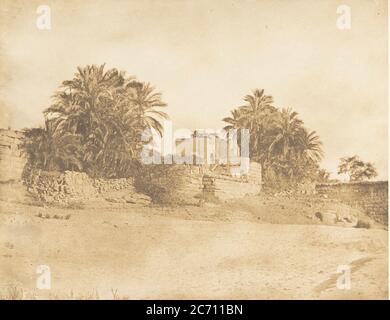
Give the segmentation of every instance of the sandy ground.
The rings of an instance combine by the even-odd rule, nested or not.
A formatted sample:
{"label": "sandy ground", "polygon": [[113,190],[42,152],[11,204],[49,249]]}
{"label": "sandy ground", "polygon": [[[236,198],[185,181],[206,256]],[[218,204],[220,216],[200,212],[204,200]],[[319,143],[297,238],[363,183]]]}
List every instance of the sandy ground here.
{"label": "sandy ground", "polygon": [[[0,201],[0,294],[3,298],[22,297],[28,299],[73,299],[246,299],[388,299],[387,243],[388,231],[381,229],[362,229],[320,225],[305,215],[294,213],[301,217],[300,224],[289,224],[287,220],[278,224],[270,223],[263,217],[278,216],[278,213],[264,211],[265,201],[261,204],[264,208],[257,216],[251,203],[260,201],[251,197],[241,207],[236,203],[195,208],[162,209],[131,206],[116,209],[110,208],[76,210],[53,208],[44,208]],[[36,289],[36,268],[40,265],[48,265],[51,271],[51,290]],[[337,267],[348,264],[351,268],[351,290],[342,290],[335,287],[338,278]],[[288,207],[280,206],[285,217],[292,214]],[[65,219],[54,219],[54,214]]]}

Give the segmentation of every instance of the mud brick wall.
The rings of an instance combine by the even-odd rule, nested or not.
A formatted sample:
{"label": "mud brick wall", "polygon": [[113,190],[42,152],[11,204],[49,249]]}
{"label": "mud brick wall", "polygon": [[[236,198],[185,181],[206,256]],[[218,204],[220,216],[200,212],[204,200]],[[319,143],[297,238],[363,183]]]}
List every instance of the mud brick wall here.
{"label": "mud brick wall", "polygon": [[203,191],[207,194],[212,195],[216,197],[221,200],[225,200],[236,199],[241,198],[247,195],[256,195],[260,193],[262,184],[261,179],[261,167],[259,163],[251,162],[250,167],[248,174],[239,178],[226,175],[222,175],[204,174],[202,181],[203,187]]}
{"label": "mud brick wall", "polygon": [[257,184],[254,184],[244,180],[240,180],[232,178],[222,177],[215,177],[213,182],[211,182],[213,184],[210,189],[210,178],[204,180],[205,190],[210,192],[212,189],[214,194],[218,199],[223,200],[227,200],[241,198],[247,195],[256,195],[260,193],[261,189],[261,185]]}
{"label": "mud brick wall", "polygon": [[23,170],[27,161],[26,157],[21,153],[20,145],[22,141],[23,135],[21,132],[12,130],[0,129],[0,182],[15,181],[20,181],[22,177]]}
{"label": "mud brick wall", "polygon": [[[132,179],[91,179],[87,174],[79,172],[48,172],[36,170],[30,173],[29,177],[24,179],[27,189],[43,201],[48,202],[67,202],[70,200],[80,200],[92,198],[118,190],[126,189],[131,193],[135,193]],[[239,178],[230,176],[229,168],[221,166],[217,167],[215,172],[211,174],[212,178],[208,180],[210,168],[206,168],[201,166],[188,166],[186,174],[186,181],[184,185],[178,192],[187,199],[189,203],[198,203],[200,198],[206,193],[217,197],[223,200],[240,198],[248,194],[258,194],[261,189],[261,165],[251,161],[249,173],[245,176]],[[20,147],[23,137],[23,133],[18,131],[12,130],[0,129],[0,182],[21,181],[27,160]]]}
{"label": "mud brick wall", "polygon": [[388,223],[388,181],[381,181],[379,182],[358,182],[348,183],[326,184],[320,184],[316,185],[316,192],[321,195],[323,195],[331,199],[336,199],[355,207],[361,209],[377,222],[387,225]]}
{"label": "mud brick wall", "polygon": [[261,166],[260,164],[255,162],[251,162],[249,167],[249,171],[247,177],[247,181],[252,184],[261,186],[262,182],[262,175]]}
{"label": "mud brick wall", "polygon": [[261,165],[252,161],[248,174],[239,178],[230,176],[230,169],[219,165],[210,171],[210,167],[200,166],[186,166],[185,175],[185,181],[184,185],[177,189],[177,194],[188,204],[198,204],[200,199],[210,199],[217,198],[220,200],[225,200],[242,198],[247,195],[256,195],[260,193],[262,184],[261,179]]}
{"label": "mud brick wall", "polygon": [[48,203],[57,202],[68,202],[72,200],[81,201],[99,197],[98,196],[125,189],[129,194],[134,193],[133,179],[91,179],[86,173],[69,171],[61,172],[48,172],[39,170],[35,170],[31,174],[29,179],[25,181],[28,190],[41,200]]}
{"label": "mud brick wall", "polygon": [[121,178],[119,179],[93,179],[92,181],[92,185],[95,189],[98,194],[109,193],[117,191],[126,189],[130,192],[135,192],[134,182],[134,178]]}
{"label": "mud brick wall", "polygon": [[177,191],[178,196],[183,200],[185,204],[193,205],[198,204],[200,199],[202,195],[203,189],[202,183],[203,171],[202,167],[198,166],[191,166],[187,165],[184,175],[184,183]]}
{"label": "mud brick wall", "polygon": [[187,180],[183,187],[182,186],[178,192],[179,192],[183,199],[185,198],[187,204],[195,204],[199,203],[199,199],[201,198],[203,190],[202,179],[202,177],[197,175],[193,175],[195,176],[188,176],[186,180]]}

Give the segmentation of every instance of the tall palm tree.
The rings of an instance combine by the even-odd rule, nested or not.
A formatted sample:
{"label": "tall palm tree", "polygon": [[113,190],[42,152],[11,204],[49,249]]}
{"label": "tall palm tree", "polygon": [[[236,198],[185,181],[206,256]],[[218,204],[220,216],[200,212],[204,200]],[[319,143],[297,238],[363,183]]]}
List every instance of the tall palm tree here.
{"label": "tall palm tree", "polygon": [[224,130],[245,128],[250,130],[250,157],[261,164],[265,177],[279,177],[297,180],[301,179],[305,179],[318,168],[318,163],[323,155],[321,142],[315,131],[309,132],[304,126],[303,121],[298,118],[298,114],[289,108],[280,110],[274,107],[272,97],[264,94],[264,90],[254,90],[252,95],[247,95],[244,99],[246,104],[231,111],[231,116],[224,118],[223,121],[227,123]]}
{"label": "tall palm tree", "polygon": [[65,170],[69,169],[78,170],[82,170],[82,164],[79,160],[83,151],[80,142],[80,136],[69,133],[66,133],[62,135],[54,134],[51,130],[51,124],[49,121],[45,121],[45,127],[25,129],[23,131],[25,137],[22,145],[22,149],[25,154],[27,154],[30,163],[34,163],[36,168],[50,171],[55,170]]}
{"label": "tall palm tree", "polygon": [[241,114],[239,109],[235,109],[231,111],[231,115],[232,116],[223,118],[222,121],[226,122],[227,124],[224,128],[224,130],[228,131],[234,129],[238,129],[242,128],[243,124],[243,122],[241,119]]}
{"label": "tall palm tree", "polygon": [[232,117],[225,118],[222,120],[230,124],[224,128],[244,128],[249,129],[250,135],[250,153],[253,158],[262,161],[266,152],[266,148],[269,132],[274,121],[274,115],[277,109],[272,106],[273,100],[272,96],[265,95],[263,90],[255,89],[252,95],[246,95],[244,98],[245,104],[232,111]]}
{"label": "tall palm tree", "polygon": [[303,156],[310,160],[314,162],[317,162],[321,160],[323,156],[322,143],[319,137],[315,131],[308,131],[304,128],[299,136],[300,141],[301,140],[299,144],[300,150]]}
{"label": "tall palm tree", "polygon": [[134,77],[126,77],[124,72],[114,69],[104,70],[104,66],[89,65],[83,68],[78,67],[77,72],[72,80],[64,81],[59,91],[54,94],[54,104],[44,111],[45,117],[52,123],[53,133],[58,135],[71,134],[81,137],[80,142],[85,150],[81,160],[84,164],[84,169],[92,175],[112,176],[126,172],[130,164],[137,156],[142,147],[141,134],[144,129],[152,128],[162,133],[161,119],[168,117],[165,113],[157,109],[167,105],[161,100],[161,93],[155,92],[152,86],[135,80]]}
{"label": "tall palm tree", "polygon": [[145,129],[149,128],[154,129],[161,135],[162,135],[163,128],[160,121],[168,118],[167,114],[159,109],[167,106],[167,104],[163,102],[161,93],[155,92],[155,88],[148,83],[144,83],[136,81],[132,81],[127,86],[130,104],[130,107],[125,115],[132,118],[135,117],[137,123],[140,128]]}
{"label": "tall palm tree", "polygon": [[235,109],[231,111],[231,117],[226,117],[221,120],[227,123],[227,125],[223,128],[226,132],[226,137],[229,141],[232,139],[236,141],[239,149],[241,149],[241,129],[245,128],[245,127],[241,118],[241,113],[239,109]]}
{"label": "tall palm tree", "polygon": [[77,67],[78,71],[73,79],[62,83],[61,89],[53,95],[54,104],[44,111],[45,116],[55,119],[55,124],[62,127],[63,130],[67,130],[81,134],[87,138],[95,126],[100,124],[102,113],[114,103],[113,96],[119,91],[123,91],[123,85],[125,81],[124,74],[115,69],[111,69],[105,72],[103,66],[89,65],[83,68]]}
{"label": "tall palm tree", "polygon": [[315,131],[308,132],[303,125],[303,121],[298,118],[298,113],[293,111],[290,107],[282,110],[279,114],[279,120],[276,126],[276,133],[272,142],[269,147],[269,152],[267,162],[267,164],[275,170],[281,172],[290,179],[296,176],[304,176],[305,170],[311,168],[316,165],[323,155],[321,142]]}
{"label": "tall palm tree", "polygon": [[264,94],[264,90],[259,90],[257,89],[253,91],[253,95],[247,95],[244,97],[245,105],[239,107],[240,115],[240,120],[246,128],[250,130],[254,135],[264,134],[265,128],[270,120],[270,115],[277,110],[272,106],[273,100],[272,96],[266,95]]}
{"label": "tall palm tree", "polygon": [[291,108],[285,108],[281,111],[278,123],[276,125],[276,134],[273,140],[268,149],[270,155],[276,156],[280,158],[286,159],[295,151],[300,147],[301,140],[301,136],[303,131],[303,121],[298,118],[298,113],[291,110]]}

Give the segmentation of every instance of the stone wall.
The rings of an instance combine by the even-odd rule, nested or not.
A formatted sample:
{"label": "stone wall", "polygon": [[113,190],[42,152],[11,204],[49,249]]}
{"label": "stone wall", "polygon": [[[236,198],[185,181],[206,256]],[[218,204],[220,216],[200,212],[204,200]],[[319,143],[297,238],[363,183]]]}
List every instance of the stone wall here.
{"label": "stone wall", "polygon": [[248,195],[256,195],[260,193],[261,189],[261,185],[251,183],[246,181],[233,178],[225,177],[215,177],[205,176],[203,181],[205,192],[211,193],[221,200],[227,200],[241,198]]}
{"label": "stone wall", "polygon": [[255,162],[251,162],[249,171],[247,175],[240,177],[233,177],[228,174],[220,174],[206,173],[203,177],[202,181],[203,187],[203,191],[208,195],[212,195],[221,200],[227,200],[241,198],[247,195],[256,195],[260,193],[262,184],[261,175],[261,165]]}
{"label": "stone wall", "polygon": [[30,173],[30,177],[25,181],[28,191],[35,195],[40,200],[50,203],[53,202],[66,202],[70,200],[78,200],[95,197],[97,195],[97,191],[93,185],[93,180],[84,173],[65,171],[67,172],[50,172],[39,170],[35,170]]}
{"label": "stone wall", "polygon": [[113,202],[127,202],[131,203],[144,202],[150,202],[147,196],[137,195],[133,184],[133,179],[92,179],[86,173],[69,171],[61,172],[49,172],[36,170],[31,173],[30,178],[25,181],[29,192],[35,195],[38,199],[47,203],[68,203],[73,201],[84,202],[92,199],[101,198]]}
{"label": "stone wall", "polygon": [[188,166],[188,169],[186,173],[186,177],[184,185],[178,191],[183,199],[185,198],[187,204],[194,204],[199,203],[199,199],[201,198],[203,190],[202,179],[203,175],[202,168],[198,166]]}
{"label": "stone wall", "polygon": [[21,151],[20,146],[23,136],[21,132],[12,130],[0,129],[0,182],[15,181],[19,181],[21,180],[24,167],[27,161]]}
{"label": "stone wall", "polygon": [[388,223],[388,181],[381,181],[379,182],[358,182],[346,183],[324,184],[320,184],[316,185],[316,192],[319,194],[331,199],[336,199],[357,208],[361,209],[377,222],[387,225]]}
{"label": "stone wall", "polygon": [[[48,172],[35,170],[25,182],[29,191],[43,201],[48,202],[66,202],[72,200],[83,200],[97,197],[120,190],[128,190],[130,194],[134,192],[133,179],[90,179],[87,174],[78,172]],[[189,203],[197,203],[203,194],[211,195],[223,200],[238,198],[248,195],[258,194],[261,189],[261,168],[259,164],[251,161],[249,173],[241,177],[232,177],[231,171],[232,167],[216,165],[212,168],[203,166],[190,166],[186,176],[186,183],[178,192],[189,199]],[[24,169],[27,161],[20,147],[23,136],[22,132],[12,130],[0,129],[0,182],[21,181]]]}
{"label": "stone wall", "polygon": [[261,189],[261,165],[253,162],[252,161],[248,174],[240,177],[233,177],[230,170],[232,166],[216,165],[203,166],[193,165],[182,165],[186,168],[180,173],[184,179],[180,181],[180,187],[173,185],[174,189],[174,196],[170,195],[171,198],[176,198],[182,204],[198,205],[201,199],[206,201],[238,199],[248,195],[256,195],[260,193]]}

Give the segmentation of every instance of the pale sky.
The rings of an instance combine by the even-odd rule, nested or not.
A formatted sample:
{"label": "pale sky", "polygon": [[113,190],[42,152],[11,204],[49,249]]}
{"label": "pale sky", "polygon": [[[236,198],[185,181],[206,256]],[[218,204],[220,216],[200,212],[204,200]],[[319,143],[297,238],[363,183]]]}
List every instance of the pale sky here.
{"label": "pale sky", "polygon": [[[77,66],[106,63],[107,67],[116,67],[141,80],[151,82],[162,94],[175,128],[219,128],[223,126],[222,120],[232,108],[242,104],[242,98],[256,88],[261,88],[273,96],[277,107],[290,107],[297,111],[308,128],[317,131],[323,142],[325,154],[322,166],[335,174],[339,158],[356,154],[364,160],[374,162],[382,180],[387,178],[387,1],[358,0],[350,1],[316,1],[312,0],[288,1],[162,1],[72,1],[32,0],[18,1],[2,0],[0,7],[0,96],[1,126],[18,129],[43,124],[42,110],[50,105],[50,97],[63,80],[72,78]],[[336,27],[337,7],[341,4],[350,5],[352,17],[351,30],[340,30]],[[52,30],[40,30],[36,27],[37,7],[46,3],[51,9]]]}

